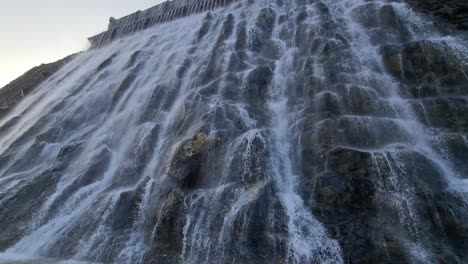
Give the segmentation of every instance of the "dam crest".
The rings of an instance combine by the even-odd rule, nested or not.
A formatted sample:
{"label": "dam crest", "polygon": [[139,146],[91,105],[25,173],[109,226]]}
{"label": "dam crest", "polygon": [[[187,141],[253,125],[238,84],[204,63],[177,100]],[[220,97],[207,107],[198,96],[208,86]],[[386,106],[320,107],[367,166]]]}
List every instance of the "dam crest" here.
{"label": "dam crest", "polygon": [[183,17],[189,16],[193,14],[205,12],[229,5],[236,0],[169,0],[142,11],[142,10],[133,13],[118,19],[110,18],[110,19],[107,31],[88,38],[92,48],[97,48],[109,43],[118,38],[146,29],[155,25],[174,20]]}

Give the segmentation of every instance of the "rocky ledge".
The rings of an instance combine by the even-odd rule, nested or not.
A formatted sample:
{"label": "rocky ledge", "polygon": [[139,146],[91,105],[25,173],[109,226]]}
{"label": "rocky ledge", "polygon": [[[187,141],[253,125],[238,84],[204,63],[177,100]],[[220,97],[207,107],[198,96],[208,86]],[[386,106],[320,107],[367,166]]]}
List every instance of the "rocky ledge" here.
{"label": "rocky ledge", "polygon": [[450,23],[456,25],[457,29],[468,30],[468,1],[464,0],[407,0],[407,2],[415,8],[435,17],[438,17]]}
{"label": "rocky ledge", "polygon": [[35,90],[40,84],[51,76],[60,69],[68,62],[76,56],[74,55],[70,55],[58,61],[51,63],[46,64],[42,64],[31,69],[15,80],[0,89],[0,118],[4,116],[8,112],[25,96]]}

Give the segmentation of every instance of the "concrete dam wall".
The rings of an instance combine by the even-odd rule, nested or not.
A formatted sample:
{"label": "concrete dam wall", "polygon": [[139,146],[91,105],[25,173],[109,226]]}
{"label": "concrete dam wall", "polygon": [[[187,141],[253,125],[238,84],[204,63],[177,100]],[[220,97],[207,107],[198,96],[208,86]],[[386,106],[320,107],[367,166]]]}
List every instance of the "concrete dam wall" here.
{"label": "concrete dam wall", "polygon": [[154,25],[177,19],[178,18],[188,16],[195,13],[199,13],[211,10],[229,5],[236,0],[174,0],[170,1],[167,1],[142,11],[141,10],[126,16],[119,19],[110,18],[108,30],[92,37],[88,38],[93,48],[99,47],[109,43],[116,39],[150,27]]}

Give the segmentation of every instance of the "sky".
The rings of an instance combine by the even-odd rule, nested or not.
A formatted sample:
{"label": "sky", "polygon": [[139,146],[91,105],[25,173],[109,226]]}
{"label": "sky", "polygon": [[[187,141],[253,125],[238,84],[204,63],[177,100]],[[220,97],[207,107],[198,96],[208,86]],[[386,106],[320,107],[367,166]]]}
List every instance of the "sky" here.
{"label": "sky", "polygon": [[34,66],[55,61],[73,53],[87,49],[89,46],[87,38],[103,31],[107,28],[109,17],[121,17],[139,10],[143,10],[164,1],[162,0],[30,0],[0,0],[0,88],[12,81]]}

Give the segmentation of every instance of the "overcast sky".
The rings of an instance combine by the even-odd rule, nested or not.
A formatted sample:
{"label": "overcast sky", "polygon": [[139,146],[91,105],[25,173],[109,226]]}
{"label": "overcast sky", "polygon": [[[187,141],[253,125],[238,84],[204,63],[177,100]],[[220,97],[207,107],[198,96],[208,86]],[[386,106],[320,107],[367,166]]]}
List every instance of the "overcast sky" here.
{"label": "overcast sky", "polygon": [[55,61],[75,52],[86,49],[88,44],[87,38],[106,29],[110,15],[118,18],[138,10],[142,10],[164,1],[161,0],[0,0],[0,88],[21,75],[26,71],[33,67],[41,64]]}

